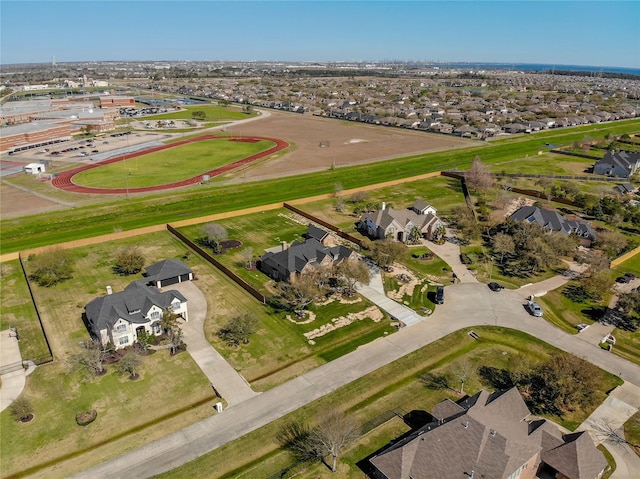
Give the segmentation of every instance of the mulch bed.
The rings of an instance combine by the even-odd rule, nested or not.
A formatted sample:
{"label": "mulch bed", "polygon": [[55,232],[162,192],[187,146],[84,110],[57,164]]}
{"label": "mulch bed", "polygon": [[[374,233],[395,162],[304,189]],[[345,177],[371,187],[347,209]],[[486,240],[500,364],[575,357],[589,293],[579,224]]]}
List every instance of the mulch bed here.
{"label": "mulch bed", "polygon": [[220,242],[220,246],[225,250],[237,249],[237,248],[241,247],[243,243],[241,241],[237,240],[224,240]]}

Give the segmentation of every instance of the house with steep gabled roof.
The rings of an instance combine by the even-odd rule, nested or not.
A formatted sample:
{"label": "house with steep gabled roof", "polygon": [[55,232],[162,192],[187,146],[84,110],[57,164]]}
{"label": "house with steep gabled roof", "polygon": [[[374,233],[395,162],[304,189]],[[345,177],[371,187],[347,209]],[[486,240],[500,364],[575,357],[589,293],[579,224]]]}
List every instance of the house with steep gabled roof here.
{"label": "house with steep gabled roof", "polygon": [[[304,242],[293,242],[289,247],[284,242],[281,248],[268,251],[257,262],[258,269],[271,278],[277,281],[294,282],[301,275],[311,271],[317,267],[331,268],[343,261],[357,260],[358,254],[348,247],[341,245],[328,246],[318,239],[320,229],[316,227],[308,229],[307,236]],[[323,235],[323,241],[327,241]]]}
{"label": "house with steep gabled roof", "polygon": [[630,178],[640,167],[640,152],[632,152],[622,151],[616,152],[612,151],[608,151],[603,158],[599,160],[595,163],[593,173],[598,174],[623,178]]}
{"label": "house with steep gabled roof", "polygon": [[187,299],[179,292],[174,290],[161,292],[157,287],[145,284],[147,280],[138,280],[128,285],[123,292],[112,293],[110,287],[107,288],[107,296],[97,297],[85,306],[86,323],[92,337],[100,341],[104,347],[110,342],[117,350],[131,345],[138,340],[138,335],[144,332],[148,335],[159,335],[163,332],[160,324],[165,311],[169,311],[188,321]]}
{"label": "house with steep gabled roof", "polygon": [[402,210],[394,210],[383,203],[381,209],[363,214],[356,226],[360,232],[373,239],[383,239],[389,237],[400,242],[405,242],[411,237],[414,227],[418,229],[421,237],[431,240],[435,237],[437,230],[444,224],[436,215],[436,208],[420,200],[416,200],[410,209]]}
{"label": "house with steep gabled roof", "polygon": [[559,232],[566,235],[573,234],[579,238],[582,246],[590,246],[592,242],[596,237],[595,231],[590,226],[588,222],[577,220],[569,220],[555,211],[545,209],[534,206],[523,206],[509,216],[511,220],[518,221],[525,221],[531,223],[535,222],[541,226],[546,230],[552,232]]}
{"label": "house with steep gabled roof", "polygon": [[433,421],[417,429],[373,456],[369,461],[372,467],[371,477],[378,479],[429,479],[458,478],[533,479],[542,470],[550,473],[550,477],[569,479],[599,479],[607,464],[603,454],[597,450],[588,433],[569,434],[564,436],[555,425],[543,419],[530,418],[530,413],[517,389],[512,389],[491,393],[483,391],[456,403],[447,399],[435,406],[433,412]]}

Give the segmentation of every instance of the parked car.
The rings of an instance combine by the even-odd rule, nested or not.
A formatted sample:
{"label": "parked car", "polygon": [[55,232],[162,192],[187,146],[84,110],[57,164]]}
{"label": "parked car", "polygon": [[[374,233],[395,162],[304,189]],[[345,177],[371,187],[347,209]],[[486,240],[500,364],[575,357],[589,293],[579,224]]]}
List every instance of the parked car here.
{"label": "parked car", "polygon": [[99,150],[95,149],[90,152],[92,153],[99,153]]}
{"label": "parked car", "polygon": [[534,301],[528,301],[527,306],[529,310],[530,314],[531,314],[536,317],[540,317],[544,314],[543,313],[542,309],[538,303]]}
{"label": "parked car", "polygon": [[631,280],[631,278],[625,275],[623,276],[621,276],[616,279],[616,282],[620,283],[625,284],[629,283]]}
{"label": "parked car", "polygon": [[624,276],[629,278],[630,280],[634,280],[638,277],[633,273],[627,272],[628,273],[624,273]]}
{"label": "parked car", "polygon": [[504,286],[496,282],[491,282],[487,284],[489,288],[490,289],[495,292],[497,292],[505,288],[504,287]]}
{"label": "parked car", "polygon": [[444,302],[444,286],[437,286],[435,296],[435,303],[438,304],[443,304]]}

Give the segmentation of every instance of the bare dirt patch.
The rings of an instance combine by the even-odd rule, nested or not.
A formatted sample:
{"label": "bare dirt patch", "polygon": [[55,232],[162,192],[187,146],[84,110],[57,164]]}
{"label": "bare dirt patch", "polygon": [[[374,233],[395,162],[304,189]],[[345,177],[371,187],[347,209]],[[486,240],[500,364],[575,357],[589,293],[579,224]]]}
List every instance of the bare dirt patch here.
{"label": "bare dirt patch", "polygon": [[5,183],[0,183],[0,216],[5,219],[63,209],[65,206],[13,187]]}
{"label": "bare dirt patch", "polygon": [[269,117],[254,121],[227,127],[225,132],[234,134],[267,136],[284,139],[294,146],[289,151],[276,158],[251,167],[241,174],[248,179],[270,178],[329,169],[333,166],[337,167],[368,163],[433,151],[473,145],[472,141],[442,135],[315,117],[310,115],[288,114],[280,112],[271,112]]}

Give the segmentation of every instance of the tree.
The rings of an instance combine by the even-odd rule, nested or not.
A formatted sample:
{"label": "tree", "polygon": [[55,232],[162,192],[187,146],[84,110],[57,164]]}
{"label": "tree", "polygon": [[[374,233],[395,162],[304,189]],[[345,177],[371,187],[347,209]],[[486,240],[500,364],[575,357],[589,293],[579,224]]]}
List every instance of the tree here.
{"label": "tree", "polygon": [[493,249],[496,254],[500,254],[500,262],[501,264],[504,260],[505,253],[506,254],[510,255],[515,253],[515,245],[514,241],[512,237],[506,234],[502,233],[497,233],[493,239]]}
{"label": "tree", "polygon": [[359,282],[363,284],[368,285],[371,279],[371,272],[368,266],[363,261],[353,260],[344,260],[337,265],[335,273],[344,279],[349,292],[354,293],[355,291],[355,285]]}
{"label": "tree", "polygon": [[293,283],[285,282],[281,282],[276,286],[280,299],[290,307],[294,311],[299,311],[303,310],[317,298],[321,292],[312,274],[303,274]]}
{"label": "tree", "polygon": [[613,285],[614,281],[607,270],[595,270],[597,271],[587,270],[582,276],[580,283],[582,288],[593,301],[601,301],[605,292],[609,291]]}
{"label": "tree", "polygon": [[480,230],[480,228],[475,218],[470,210],[465,206],[457,206],[452,209],[451,213],[453,221],[460,235],[470,240],[478,237]]}
{"label": "tree", "polygon": [[459,392],[461,395],[464,394],[464,385],[467,380],[471,370],[469,363],[465,361],[462,361],[455,366],[452,370],[453,375],[460,381],[461,385]]}
{"label": "tree", "polygon": [[87,134],[87,136],[91,134],[94,128],[93,125],[88,124],[81,128],[81,129],[86,136]]}
{"label": "tree", "polygon": [[217,335],[229,345],[234,347],[243,344],[248,344],[251,336],[254,334],[258,327],[258,319],[252,314],[248,313],[244,313],[235,316],[229,320],[225,326],[218,331]]}
{"label": "tree", "polygon": [[484,192],[493,186],[495,182],[493,174],[489,170],[487,166],[481,161],[480,157],[476,155],[473,159],[469,169],[465,172],[464,177],[467,184],[473,190],[480,192]]}
{"label": "tree", "polygon": [[244,261],[246,269],[252,269],[253,267],[254,251],[252,247],[246,247],[242,252],[242,257]]}
{"label": "tree", "polygon": [[38,283],[40,286],[49,287],[72,277],[73,269],[73,262],[70,253],[66,250],[56,248],[33,256],[29,256],[29,268],[31,271],[30,278]]}
{"label": "tree", "polygon": [[371,258],[382,268],[388,267],[405,255],[407,251],[407,246],[390,238],[385,238],[387,239],[373,242],[371,253]]}
{"label": "tree", "polygon": [[135,247],[127,247],[119,250],[116,254],[115,259],[114,270],[117,274],[124,275],[128,275],[135,274],[141,271],[144,265],[145,259],[139,248]]}
{"label": "tree", "polygon": [[10,407],[10,411],[15,420],[19,422],[24,422],[29,421],[33,414],[33,408],[31,402],[23,396],[20,396],[11,403]]}
{"label": "tree", "polygon": [[619,255],[627,246],[628,242],[624,235],[617,231],[606,230],[598,232],[598,234],[594,246],[602,250],[606,254],[609,259],[613,259]]}
{"label": "tree", "polygon": [[277,434],[277,439],[281,446],[288,451],[299,461],[321,460],[322,456],[322,452],[321,445],[314,434],[312,434],[312,429],[304,422],[298,422],[292,421],[284,425]]}
{"label": "tree", "polygon": [[137,376],[137,372],[142,364],[142,361],[139,355],[132,351],[129,351],[120,359],[117,365],[117,369],[120,374],[124,374],[128,373],[132,378]]}
{"label": "tree", "polygon": [[634,314],[640,317],[640,289],[636,289],[625,293],[621,293],[618,297],[616,305],[616,309],[627,315],[632,315]]}
{"label": "tree", "polygon": [[168,333],[171,355],[176,354],[177,350],[184,345],[183,338],[183,331],[178,327],[176,327],[171,329]]}
{"label": "tree", "polygon": [[71,355],[70,360],[73,369],[82,371],[89,372],[95,375],[100,375],[104,373],[104,362],[108,353],[108,352],[99,342],[90,340],[83,341],[83,348],[81,352]]}
{"label": "tree", "polygon": [[227,239],[228,235],[227,230],[222,226],[216,223],[210,222],[212,223],[206,223],[202,228],[202,233],[205,235],[204,242],[206,245],[211,247],[215,253],[221,253],[222,251],[221,242],[226,239]]}
{"label": "tree", "polygon": [[315,440],[321,445],[323,453],[330,454],[332,458],[332,464],[331,468],[332,472],[336,472],[338,458],[342,450],[358,437],[357,423],[353,417],[347,416],[336,408],[330,408],[321,413],[317,425],[313,430],[312,434]]}
{"label": "tree", "polygon": [[140,346],[144,351],[148,350],[149,346],[155,342],[155,336],[148,333],[145,329],[137,333],[137,341]]}
{"label": "tree", "polygon": [[248,104],[243,107],[243,112],[246,114],[251,114],[253,111],[253,106],[249,104]]}

